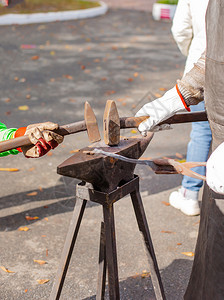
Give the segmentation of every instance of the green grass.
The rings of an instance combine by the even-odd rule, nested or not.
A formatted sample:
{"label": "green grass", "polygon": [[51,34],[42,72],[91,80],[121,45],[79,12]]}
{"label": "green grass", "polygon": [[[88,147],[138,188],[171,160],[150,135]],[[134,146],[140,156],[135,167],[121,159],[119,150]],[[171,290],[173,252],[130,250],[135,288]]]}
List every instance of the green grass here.
{"label": "green grass", "polygon": [[15,13],[30,13],[49,12],[53,12],[69,10],[77,10],[91,8],[100,6],[99,5],[99,3],[90,1],[78,0],[26,0],[22,3],[16,5],[11,8],[9,7],[1,7],[0,5],[0,15],[4,14]]}
{"label": "green grass", "polygon": [[156,3],[169,4],[173,5],[177,5],[178,1],[179,0],[157,0]]}

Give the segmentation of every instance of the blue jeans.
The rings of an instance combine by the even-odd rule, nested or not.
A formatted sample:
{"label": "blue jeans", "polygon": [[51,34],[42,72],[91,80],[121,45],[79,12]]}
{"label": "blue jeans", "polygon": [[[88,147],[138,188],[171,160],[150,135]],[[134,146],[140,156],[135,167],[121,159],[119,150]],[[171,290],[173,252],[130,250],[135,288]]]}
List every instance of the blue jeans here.
{"label": "blue jeans", "polygon": [[[209,151],[212,138],[211,130],[208,121],[204,122],[198,122],[192,123],[192,128],[190,136],[191,140],[188,144],[187,153],[187,161],[203,162],[207,161]],[[192,178],[184,175],[182,182],[182,187],[192,191],[198,192],[203,185],[203,181],[198,179]],[[204,110],[204,101],[199,103],[199,104],[195,106],[191,106],[191,111],[200,111]],[[197,167],[192,169],[196,172],[202,175],[205,175],[205,167]]]}

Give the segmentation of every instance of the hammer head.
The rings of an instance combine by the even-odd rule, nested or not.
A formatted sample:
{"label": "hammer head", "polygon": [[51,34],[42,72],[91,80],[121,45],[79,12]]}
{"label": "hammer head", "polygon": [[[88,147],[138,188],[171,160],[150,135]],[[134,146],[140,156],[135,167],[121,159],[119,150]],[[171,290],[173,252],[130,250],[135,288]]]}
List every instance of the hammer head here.
{"label": "hammer head", "polygon": [[116,105],[114,101],[112,100],[108,100],[105,107],[103,123],[104,131],[104,140],[106,145],[113,146],[118,145],[120,141],[120,120]]}
{"label": "hammer head", "polygon": [[84,118],[85,120],[87,131],[88,136],[91,143],[96,142],[101,140],[101,138],[97,122],[95,115],[89,103],[87,102],[85,102]]}

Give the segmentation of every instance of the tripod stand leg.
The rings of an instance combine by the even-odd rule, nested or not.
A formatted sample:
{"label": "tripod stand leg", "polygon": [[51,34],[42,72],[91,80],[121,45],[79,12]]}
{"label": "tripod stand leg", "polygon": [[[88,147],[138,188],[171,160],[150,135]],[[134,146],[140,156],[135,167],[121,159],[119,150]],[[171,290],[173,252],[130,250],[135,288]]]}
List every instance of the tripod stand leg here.
{"label": "tripod stand leg", "polygon": [[99,259],[99,265],[98,278],[97,287],[96,300],[103,300],[104,298],[105,292],[106,274],[106,268],[107,264],[106,263],[106,251],[105,232],[105,227],[103,222],[101,222],[101,231],[100,240]]}
{"label": "tripod stand leg", "polygon": [[108,267],[108,274],[109,294],[110,300],[118,300],[120,299],[119,288],[118,271],[117,262],[116,241],[115,232],[114,215],[113,204],[109,205],[111,206],[103,206],[103,211],[105,228],[106,244],[106,259]]}
{"label": "tripod stand leg", "polygon": [[84,212],[86,205],[87,201],[85,200],[77,199],[72,218],[70,224],[66,239],[63,250],[59,266],[51,293],[49,300],[58,300],[60,297],[64,282],[72,254],[78,233]]}
{"label": "tripod stand leg", "polygon": [[139,229],[143,235],[147,251],[148,259],[150,268],[151,276],[155,294],[157,299],[158,300],[162,299],[164,300],[166,299],[164,290],[159,270],[152,242],[146,217],[142,201],[139,191],[140,190],[136,190],[130,194],[131,196],[132,201],[137,221]]}

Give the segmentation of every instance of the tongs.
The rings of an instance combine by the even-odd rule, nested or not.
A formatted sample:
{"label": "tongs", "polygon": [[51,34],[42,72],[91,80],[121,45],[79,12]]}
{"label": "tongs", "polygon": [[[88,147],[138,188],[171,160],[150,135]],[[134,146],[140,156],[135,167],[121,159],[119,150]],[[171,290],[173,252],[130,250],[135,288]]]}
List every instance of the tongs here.
{"label": "tongs", "polygon": [[142,164],[147,165],[157,174],[180,174],[206,181],[206,177],[191,170],[192,168],[197,167],[206,166],[206,162],[187,162],[181,163],[173,159],[158,159],[148,160],[138,159],[128,158],[121,155],[104,151],[100,149],[95,148],[91,153],[96,154],[102,154],[113,158],[122,160],[126,162],[137,164]]}

